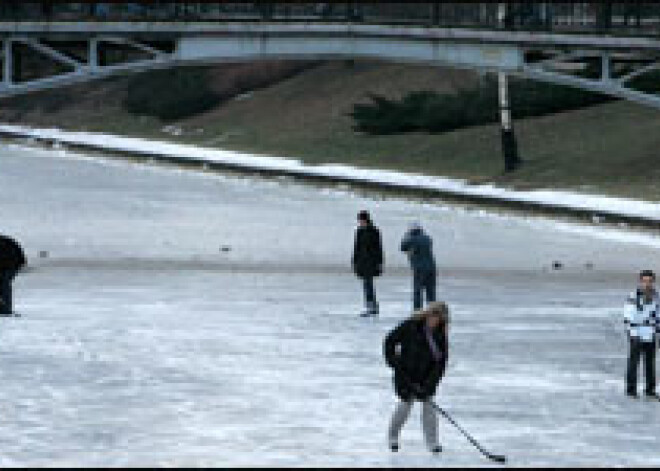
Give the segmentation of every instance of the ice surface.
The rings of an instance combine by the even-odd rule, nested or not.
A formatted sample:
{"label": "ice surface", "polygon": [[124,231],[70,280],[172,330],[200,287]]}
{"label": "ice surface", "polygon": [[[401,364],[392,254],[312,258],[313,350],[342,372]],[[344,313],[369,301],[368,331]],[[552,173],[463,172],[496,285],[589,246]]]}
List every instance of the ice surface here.
{"label": "ice surface", "polygon": [[[16,307],[24,317],[0,319],[0,466],[480,466],[489,464],[458,432],[440,418],[443,455],[435,458],[424,450],[417,408],[403,432],[401,454],[389,453],[384,435],[395,401],[381,350],[383,336],[410,312],[410,279],[405,256],[397,250],[400,239],[410,220],[420,220],[433,237],[440,270],[439,293],[452,307],[451,362],[436,400],[492,452],[507,454],[510,466],[659,466],[660,404],[629,400],[622,394],[626,347],[621,320],[621,306],[640,268],[658,267],[660,240],[652,234],[505,215],[392,198],[374,199],[346,191],[275,181],[213,175],[105,160],[76,153],[7,145],[0,147],[0,230],[23,241],[32,267],[16,280]],[[355,213],[368,208],[383,232],[387,272],[377,283],[382,313],[377,321],[357,318],[361,305],[360,285],[350,272]],[[553,260],[563,261],[564,270],[550,270]]]}

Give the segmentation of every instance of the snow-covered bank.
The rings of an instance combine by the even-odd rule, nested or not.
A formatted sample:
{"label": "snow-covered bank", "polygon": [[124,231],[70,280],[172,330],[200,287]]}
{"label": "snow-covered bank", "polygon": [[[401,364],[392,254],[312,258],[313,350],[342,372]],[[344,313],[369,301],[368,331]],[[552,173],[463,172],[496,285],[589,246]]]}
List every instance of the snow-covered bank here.
{"label": "snow-covered bank", "polygon": [[463,180],[429,176],[382,170],[366,169],[336,164],[308,165],[294,159],[270,156],[265,156],[129,137],[125,137],[98,133],[64,131],[56,129],[40,129],[14,125],[0,125],[0,135],[5,135],[57,142],[70,146],[146,156],[174,161],[224,166],[229,168],[260,172],[365,184],[378,186],[434,192],[441,196],[463,197],[466,201],[496,203],[524,208],[548,210],[593,217],[594,221],[604,220],[633,223],[660,228],[660,203],[623,198],[584,194],[557,190],[537,190],[527,191],[508,189],[487,184],[475,185]]}

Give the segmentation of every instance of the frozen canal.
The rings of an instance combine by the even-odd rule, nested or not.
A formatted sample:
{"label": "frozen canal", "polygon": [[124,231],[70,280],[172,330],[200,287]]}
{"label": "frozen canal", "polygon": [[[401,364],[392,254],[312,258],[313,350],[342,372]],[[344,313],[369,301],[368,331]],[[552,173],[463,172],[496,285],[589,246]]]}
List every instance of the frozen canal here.
{"label": "frozen canal", "polygon": [[[0,466],[443,466],[481,466],[489,463],[441,417],[440,432],[445,451],[437,458],[424,451],[417,407],[403,432],[401,453],[393,454],[387,449],[386,428],[395,400],[381,350],[383,335],[409,314],[411,302],[407,259],[397,251],[399,241],[410,220],[420,219],[434,238],[440,270],[439,293],[452,307],[449,369],[435,399],[492,452],[507,454],[510,466],[660,466],[660,404],[626,399],[622,391],[626,349],[620,307],[640,268],[660,269],[660,239],[650,235],[392,199],[384,199],[278,181],[265,181],[146,166],[5,144],[0,147],[0,230],[23,241],[32,267],[16,280],[16,307],[23,317],[0,319]],[[386,255],[386,275],[377,282],[382,314],[378,320],[359,319],[362,292],[350,269],[355,213],[368,208],[383,232]],[[562,260],[564,270],[549,270],[553,260]]]}

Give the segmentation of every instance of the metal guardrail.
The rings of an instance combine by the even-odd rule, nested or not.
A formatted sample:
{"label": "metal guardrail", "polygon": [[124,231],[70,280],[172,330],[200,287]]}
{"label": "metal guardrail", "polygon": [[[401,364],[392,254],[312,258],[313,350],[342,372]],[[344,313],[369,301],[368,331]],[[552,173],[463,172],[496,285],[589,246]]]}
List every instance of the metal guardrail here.
{"label": "metal guardrail", "polygon": [[498,18],[498,2],[433,2],[421,3],[303,2],[297,3],[258,2],[252,3],[170,1],[166,2],[76,2],[4,0],[0,3],[0,21],[73,21],[92,22],[96,21],[147,22],[152,21],[167,22],[228,22],[255,21],[346,22],[372,24],[402,24],[469,28],[500,29],[502,22],[509,31],[539,31],[563,33],[598,34],[633,36],[660,36],[660,2],[645,2],[633,0],[615,2],[601,1],[572,2],[560,1],[534,1],[500,2],[507,5],[505,18]]}

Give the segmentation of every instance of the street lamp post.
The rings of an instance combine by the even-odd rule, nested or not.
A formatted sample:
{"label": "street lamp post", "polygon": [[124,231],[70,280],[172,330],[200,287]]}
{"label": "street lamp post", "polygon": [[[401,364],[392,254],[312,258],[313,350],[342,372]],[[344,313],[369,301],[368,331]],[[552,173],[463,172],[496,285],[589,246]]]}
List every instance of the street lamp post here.
{"label": "street lamp post", "polygon": [[[508,83],[508,78],[505,72],[498,72],[498,90],[501,132],[502,149],[504,160],[504,166],[505,172],[513,172],[520,164],[520,160],[517,143],[514,132],[510,106]],[[498,21],[500,29],[504,29],[509,22],[509,18],[510,12],[505,2],[498,5]]]}

